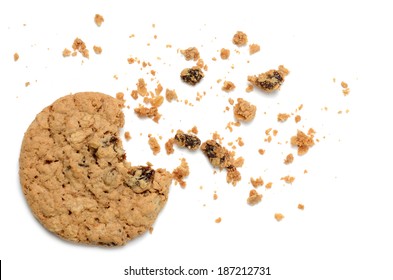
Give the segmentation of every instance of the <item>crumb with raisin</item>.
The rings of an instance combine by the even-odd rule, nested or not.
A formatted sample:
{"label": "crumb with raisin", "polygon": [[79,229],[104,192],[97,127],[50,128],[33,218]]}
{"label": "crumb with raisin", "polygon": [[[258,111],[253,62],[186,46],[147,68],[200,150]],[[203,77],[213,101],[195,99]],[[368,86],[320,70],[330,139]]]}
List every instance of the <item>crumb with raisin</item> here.
{"label": "crumb with raisin", "polygon": [[260,201],[261,203],[262,198],[262,194],[260,194],[254,189],[252,189],[249,193],[249,197],[247,199],[247,203],[252,206],[253,206],[259,203]]}
{"label": "crumb with raisin", "polygon": [[100,27],[104,21],[104,19],[102,15],[98,14],[96,14],[94,18],[94,21],[98,27]]}
{"label": "crumb with raisin", "polygon": [[222,147],[219,143],[214,140],[208,140],[202,144],[200,148],[205,155],[213,166],[216,167],[223,168],[227,168],[231,166],[233,166],[233,158],[229,151],[224,147]]}
{"label": "crumb with raisin", "polygon": [[93,48],[93,49],[96,54],[101,54],[102,52],[102,48],[99,46],[94,45]]}
{"label": "crumb with raisin", "polygon": [[284,215],[280,213],[275,213],[274,217],[278,222],[282,220],[284,217]]}
{"label": "crumb with raisin", "polygon": [[225,60],[229,58],[230,54],[230,50],[228,49],[222,48],[220,51],[220,55],[221,59]]}
{"label": "crumb with raisin", "polygon": [[238,103],[235,105],[234,110],[234,115],[237,120],[248,122],[254,119],[256,112],[256,106],[251,104],[251,103],[241,98],[239,98],[237,99]]}
{"label": "crumb with raisin", "polygon": [[262,178],[260,177],[259,177],[256,179],[255,180],[252,176],[250,179],[250,181],[253,187],[258,188],[256,187],[263,186],[264,182]]}
{"label": "crumb with raisin", "polygon": [[177,181],[183,189],[186,186],[186,182],[184,180],[189,174],[190,173],[189,168],[189,166],[185,158],[181,158],[181,163],[178,167],[173,170],[172,175],[173,179]]}
{"label": "crumb with raisin", "polygon": [[234,83],[230,81],[224,81],[224,83],[222,87],[222,90],[226,92],[228,92],[233,91],[236,87]]}
{"label": "crumb with raisin", "polygon": [[284,165],[285,164],[287,165],[292,163],[294,159],[294,157],[292,153],[291,153],[287,155],[284,161]]}
{"label": "crumb with raisin", "polygon": [[185,147],[190,150],[196,150],[200,148],[201,142],[199,138],[194,135],[189,134],[185,134],[183,131],[179,130],[178,130],[174,138],[174,143],[180,147]]}
{"label": "crumb with raisin", "polygon": [[151,136],[150,135],[148,142],[149,145],[151,150],[152,150],[153,154],[153,155],[157,155],[161,150],[161,148],[156,138]]}
{"label": "crumb with raisin", "polygon": [[239,47],[242,46],[246,45],[248,41],[248,37],[247,36],[244,32],[240,31],[236,31],[238,32],[233,36],[232,42]]}
{"label": "crumb with raisin", "polygon": [[250,44],[249,47],[249,54],[252,55],[260,51],[260,46],[257,44]]}
{"label": "crumb with raisin", "polygon": [[299,130],[298,130],[296,136],[291,137],[291,144],[298,147],[298,152],[297,150],[298,155],[303,155],[307,153],[310,147],[311,147],[314,145],[313,134],[312,134],[309,136],[307,135],[303,132]]}
{"label": "crumb with raisin", "polygon": [[201,81],[204,76],[204,74],[201,68],[197,66],[195,66],[191,68],[186,68],[181,71],[180,76],[182,80],[186,83],[191,85],[195,85]]}
{"label": "crumb with raisin", "polygon": [[289,72],[284,66],[280,65],[277,71],[273,69],[261,74],[253,76],[248,76],[248,81],[253,85],[259,88],[268,93],[278,90],[284,81],[286,76]]}

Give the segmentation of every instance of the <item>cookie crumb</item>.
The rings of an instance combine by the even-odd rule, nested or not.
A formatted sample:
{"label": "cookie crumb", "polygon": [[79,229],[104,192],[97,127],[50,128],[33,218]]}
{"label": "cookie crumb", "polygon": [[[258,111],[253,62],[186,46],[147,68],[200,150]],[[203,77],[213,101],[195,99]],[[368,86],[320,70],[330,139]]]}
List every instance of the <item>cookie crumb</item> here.
{"label": "cookie crumb", "polygon": [[157,123],[158,123],[159,120],[161,116],[158,112],[158,111],[157,107],[152,106],[151,108],[148,108],[140,104],[138,108],[134,108],[134,112],[139,116],[137,117],[146,117],[150,118]]}
{"label": "cookie crumb", "polygon": [[99,46],[94,45],[93,48],[93,49],[96,54],[101,54],[102,52],[102,48]]}
{"label": "cookie crumb", "polygon": [[219,218],[215,219],[215,223],[221,223],[222,219],[221,217],[217,217]]}
{"label": "cookie crumb", "polygon": [[233,37],[232,42],[239,47],[242,46],[246,45],[248,41],[248,39],[247,35],[243,32],[241,31],[237,31],[235,35]]}
{"label": "cookie crumb", "polygon": [[98,14],[96,14],[94,18],[94,20],[97,26],[100,27],[104,21],[104,19],[102,15]]}
{"label": "cookie crumb", "polygon": [[287,176],[281,178],[281,180],[285,181],[285,183],[290,184],[292,184],[294,182],[295,178],[295,177],[287,175]]}
{"label": "cookie crumb", "polygon": [[304,205],[299,203],[297,207],[299,210],[304,210]]}
{"label": "cookie crumb", "polygon": [[273,184],[272,182],[268,182],[265,186],[266,189],[271,189],[271,188]]}
{"label": "cookie crumb", "polygon": [[16,51],[13,56],[13,58],[15,62],[19,60],[19,55]]}
{"label": "cookie crumb", "polygon": [[265,151],[264,149],[258,149],[258,153],[262,155],[264,155]]}
{"label": "cookie crumb", "polygon": [[63,57],[69,57],[71,55],[71,51],[69,49],[65,48],[62,53]]}
{"label": "cookie crumb", "polygon": [[30,82],[25,82],[25,87],[28,87],[30,84]]}
{"label": "cookie crumb", "polygon": [[277,71],[273,69],[261,74],[253,76],[248,76],[248,81],[253,85],[261,89],[267,93],[270,93],[279,89],[284,81],[286,76],[289,72],[284,66],[280,65]]}
{"label": "cookie crumb", "polygon": [[234,167],[238,168],[243,166],[244,162],[244,158],[242,157],[237,158],[235,161],[234,159],[234,164],[233,162]]}
{"label": "cookie crumb", "polygon": [[251,84],[249,84],[246,88],[246,92],[252,92],[254,88],[255,87]]}
{"label": "cookie crumb", "polygon": [[230,81],[224,81],[224,83],[222,87],[222,90],[226,92],[228,92],[233,91],[236,87],[234,83]]}
{"label": "cookie crumb", "polygon": [[275,213],[274,217],[278,222],[282,220],[284,217],[284,215],[280,213]]}
{"label": "cookie crumb", "polygon": [[215,167],[223,168],[227,168],[231,166],[233,166],[233,158],[232,156],[226,148],[221,146],[219,143],[214,140],[208,140],[202,144],[200,148],[205,155],[208,159],[211,164]]}
{"label": "cookie crumb", "polygon": [[201,142],[199,138],[197,136],[189,134],[185,134],[183,131],[179,130],[178,130],[174,138],[174,143],[180,147],[185,147],[190,150],[196,150],[200,148]]}
{"label": "cookie crumb", "polygon": [[232,184],[234,187],[241,179],[241,175],[239,171],[233,166],[231,166],[227,168],[227,174],[226,179],[228,184]]}
{"label": "cookie crumb", "polygon": [[181,54],[184,56],[187,61],[191,60],[196,61],[200,58],[200,55],[198,49],[195,47],[191,47],[189,48],[184,50],[180,50]]}
{"label": "cookie crumb", "polygon": [[178,98],[175,90],[166,89],[166,91],[165,95],[166,99],[168,102],[172,102],[173,100],[177,100]]}
{"label": "cookie crumb", "polygon": [[277,120],[280,122],[285,122],[290,116],[289,114],[283,113],[279,113],[277,117]]}
{"label": "cookie crumb", "polygon": [[193,134],[198,134],[198,128],[195,126],[193,126],[190,132],[195,133]]}
{"label": "cookie crumb", "polygon": [[186,83],[191,85],[195,85],[201,81],[204,76],[204,74],[200,67],[196,66],[195,66],[191,68],[186,68],[181,71],[180,76],[182,80]]}
{"label": "cookie crumb", "polygon": [[132,139],[132,138],[129,131],[126,131],[124,134],[125,139],[128,141]]}
{"label": "cookie crumb", "polygon": [[181,163],[178,167],[173,170],[172,175],[173,179],[177,181],[183,189],[186,185],[186,183],[184,180],[189,174],[189,166],[185,158],[181,158]]}
{"label": "cookie crumb", "polygon": [[244,121],[248,122],[254,119],[256,112],[256,106],[251,104],[251,103],[241,98],[239,98],[237,99],[238,103],[235,105],[234,110],[234,115],[237,120]]}
{"label": "cookie crumb", "polygon": [[307,135],[303,132],[299,130],[298,130],[296,136],[291,137],[291,144],[298,147],[298,152],[297,150],[298,155],[303,155],[307,153],[310,147],[311,147],[314,145],[313,134],[312,134],[309,136]]}
{"label": "cookie crumb", "polygon": [[297,123],[301,121],[301,116],[300,115],[296,115],[295,118],[295,122]]}
{"label": "cookie crumb", "polygon": [[252,189],[249,193],[249,197],[247,199],[247,203],[252,206],[253,206],[259,203],[260,201],[261,203],[262,198],[262,194],[259,194],[256,190]]}
{"label": "cookie crumb", "polygon": [[175,139],[171,138],[165,143],[165,147],[167,155],[173,154],[174,152],[174,147],[173,149],[174,144],[174,140]]}
{"label": "cookie crumb", "polygon": [[287,164],[291,164],[294,160],[294,157],[292,153],[291,153],[287,155],[284,161],[284,164],[289,165]]}
{"label": "cookie crumb", "polygon": [[86,47],[86,45],[81,39],[77,37],[74,41],[72,45],[73,50],[76,51],[77,51],[82,54],[85,58],[89,58],[89,51]]}
{"label": "cookie crumb", "polygon": [[213,195],[213,200],[217,200],[218,198],[218,196],[215,192]]}
{"label": "cookie crumb", "polygon": [[157,155],[161,150],[161,148],[156,138],[151,136],[152,137],[149,137],[148,143],[153,153],[153,155]]}
{"label": "cookie crumb", "polygon": [[252,176],[250,179],[250,181],[251,183],[254,188],[256,188],[260,186],[263,186],[264,182],[262,178],[260,177],[259,177],[256,179],[255,180]]}
{"label": "cookie crumb", "polygon": [[343,81],[342,80],[341,85],[343,89],[342,91],[345,97],[347,95],[350,93],[350,90],[347,83]]}
{"label": "cookie crumb", "polygon": [[260,46],[257,44],[250,44],[249,47],[249,54],[252,55],[260,51]]}
{"label": "cookie crumb", "polygon": [[230,54],[230,50],[228,49],[222,48],[220,51],[220,55],[221,59],[225,60],[229,58]]}

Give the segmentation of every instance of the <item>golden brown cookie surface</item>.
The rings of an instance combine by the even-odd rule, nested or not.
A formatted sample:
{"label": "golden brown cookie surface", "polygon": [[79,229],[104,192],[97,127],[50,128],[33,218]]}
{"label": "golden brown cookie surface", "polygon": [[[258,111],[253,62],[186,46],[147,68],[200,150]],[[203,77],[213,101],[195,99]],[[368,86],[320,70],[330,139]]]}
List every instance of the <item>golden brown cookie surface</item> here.
{"label": "golden brown cookie surface", "polygon": [[39,113],[26,132],[22,144],[19,163],[19,173],[23,192],[34,215],[48,230],[67,240],[94,245],[104,245],[108,246],[121,245],[143,233],[151,227],[167,199],[171,179],[170,174],[163,169],[154,170],[143,166],[131,167],[126,158],[119,135],[119,130],[124,124],[124,116],[121,110],[122,104],[114,98],[100,93],[85,92],[66,96],[59,99]]}

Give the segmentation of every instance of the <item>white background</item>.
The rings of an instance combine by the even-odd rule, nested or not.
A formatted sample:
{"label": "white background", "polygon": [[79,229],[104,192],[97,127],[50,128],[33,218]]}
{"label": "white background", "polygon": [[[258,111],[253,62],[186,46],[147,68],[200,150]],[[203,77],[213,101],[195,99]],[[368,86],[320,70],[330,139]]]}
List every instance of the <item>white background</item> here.
{"label": "white background", "polygon": [[[204,277],[177,277],[181,279],[222,279],[217,274],[219,266],[269,266],[271,274],[267,279],[393,279],[392,265],[393,253],[391,160],[392,156],[391,109],[392,19],[389,1],[233,1],[226,3],[215,1],[96,1],[0,1],[0,111],[1,115],[0,252],[3,279],[159,279],[123,275],[123,270],[128,267],[175,268],[181,265],[185,268],[207,268],[216,272]],[[154,226],[154,230],[120,248],[97,248],[68,243],[47,232],[33,217],[24,199],[18,179],[18,157],[23,134],[37,113],[61,96],[80,91],[100,91],[114,96],[118,92],[124,92],[130,109],[125,109],[126,119],[125,129],[130,131],[133,140],[124,143],[128,158],[134,165],[150,161],[157,167],[175,168],[183,156],[188,160],[191,172],[185,189],[172,185],[168,202]],[[193,153],[178,149],[170,157],[165,154],[164,143],[178,129],[188,130],[194,125],[198,126],[200,139],[207,140],[215,130],[224,136],[224,145],[242,136],[245,147],[237,147],[236,155],[245,157],[245,165],[240,169],[243,179],[236,187],[226,184],[224,172],[213,174],[213,169],[201,152]],[[131,110],[142,100],[132,100],[129,94],[141,76],[148,82],[148,89],[153,91],[158,81],[166,88],[175,89],[182,100],[188,99],[195,107],[165,102],[160,109],[163,116],[159,125],[149,120],[138,119]],[[282,63],[291,71],[279,93],[267,95],[257,90],[246,94],[247,76],[275,68]],[[195,87],[184,85],[179,78],[180,69],[192,66],[176,50],[196,46],[209,69],[203,81]],[[232,110],[223,113],[229,97],[246,99],[258,106],[257,116],[251,123],[234,129],[231,134],[224,127],[233,119]],[[303,157],[296,157],[293,165],[285,166],[282,161],[289,152],[297,153],[286,141],[299,129],[306,130],[314,128],[320,141]],[[258,189],[263,195],[262,202],[252,207],[245,202],[251,188],[249,177],[260,177],[273,183],[272,190]],[[75,37],[83,38],[90,52],[90,60],[77,57],[62,58],[64,47],[70,48]],[[250,57],[247,47],[238,48],[230,42],[237,29],[248,33],[249,43],[259,43],[262,51]],[[277,112],[293,113],[300,104],[302,121],[296,124],[293,116],[285,123],[277,123]],[[154,157],[147,144],[148,133],[162,137],[160,154]],[[231,93],[222,92],[218,78],[236,83],[236,90]],[[140,70],[140,65],[126,63],[129,56],[151,63],[152,67]],[[269,128],[277,129],[279,133],[271,143],[264,142],[264,131]],[[229,61],[222,61],[217,51],[224,47],[232,50]],[[340,81],[348,82],[351,92],[346,98],[342,95]],[[100,29],[92,20],[97,12],[106,18]],[[285,184],[280,177],[293,174],[296,178],[292,185]],[[284,220],[278,222],[273,218],[276,211],[285,214]],[[98,56],[92,50],[93,45],[100,45],[104,52]],[[152,69],[157,70],[156,79],[152,82],[147,74]],[[199,103],[195,101],[197,91],[207,93]],[[237,276],[242,279],[264,279],[260,276]],[[21,56],[17,62],[12,59],[15,51]],[[305,205],[304,212],[297,209],[298,202]],[[264,156],[258,154],[259,147],[267,150]],[[220,225],[213,222],[218,217],[222,218]],[[219,199],[212,200],[215,190]],[[161,279],[175,279],[167,275]]]}

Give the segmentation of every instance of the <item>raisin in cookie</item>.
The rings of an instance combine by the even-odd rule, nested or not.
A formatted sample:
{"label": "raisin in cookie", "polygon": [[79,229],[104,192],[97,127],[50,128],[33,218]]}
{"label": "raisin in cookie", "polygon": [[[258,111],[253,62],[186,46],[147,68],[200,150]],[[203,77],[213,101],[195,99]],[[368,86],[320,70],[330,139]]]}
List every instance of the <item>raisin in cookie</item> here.
{"label": "raisin in cookie", "polygon": [[19,173],[23,192],[34,215],[48,230],[67,240],[86,244],[112,246],[122,245],[150,229],[160,211],[166,203],[172,176],[163,169],[154,170],[144,166],[132,166],[127,162],[118,131],[124,124],[124,116],[121,110],[123,103],[107,95],[99,93],[85,92],[62,97],[38,114],[26,132],[22,144],[19,162]]}

